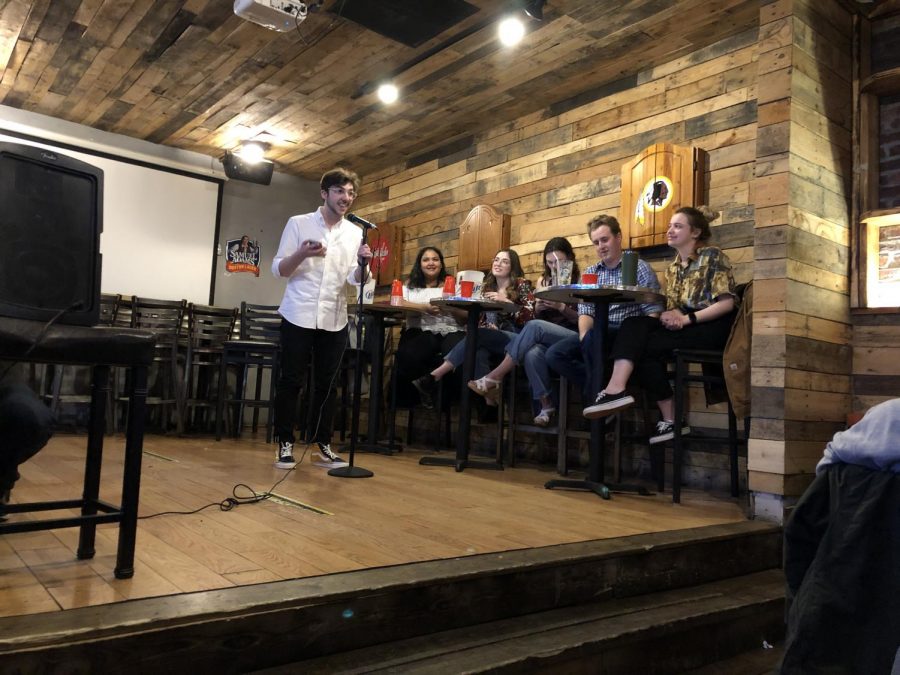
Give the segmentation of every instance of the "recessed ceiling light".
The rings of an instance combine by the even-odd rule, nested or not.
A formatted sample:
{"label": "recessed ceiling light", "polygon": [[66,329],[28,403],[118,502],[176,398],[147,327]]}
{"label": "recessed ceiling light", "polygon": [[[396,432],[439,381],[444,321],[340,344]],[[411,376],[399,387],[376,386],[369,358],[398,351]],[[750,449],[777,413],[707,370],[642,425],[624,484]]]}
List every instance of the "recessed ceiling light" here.
{"label": "recessed ceiling light", "polygon": [[498,33],[501,43],[506,46],[514,46],[522,40],[525,34],[525,27],[521,20],[514,17],[502,20],[498,27]]}
{"label": "recessed ceiling light", "polygon": [[398,99],[399,93],[398,88],[394,85],[390,83],[380,84],[377,90],[377,95],[382,102],[386,104],[392,104]]}
{"label": "recessed ceiling light", "polygon": [[261,143],[249,142],[242,145],[239,153],[242,159],[250,163],[255,163],[261,161],[264,157],[265,149]]}

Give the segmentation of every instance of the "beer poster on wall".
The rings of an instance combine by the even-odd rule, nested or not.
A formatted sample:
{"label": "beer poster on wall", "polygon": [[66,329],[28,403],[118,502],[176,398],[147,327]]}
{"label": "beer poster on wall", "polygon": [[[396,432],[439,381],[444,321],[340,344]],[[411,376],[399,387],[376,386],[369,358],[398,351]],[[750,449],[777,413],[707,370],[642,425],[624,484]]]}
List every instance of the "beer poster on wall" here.
{"label": "beer poster on wall", "polygon": [[878,234],[878,278],[880,282],[889,282],[896,283],[900,282],[900,225],[880,227]]}
{"label": "beer poster on wall", "polygon": [[250,273],[259,278],[260,248],[257,241],[251,239],[246,234],[239,239],[228,240],[226,244],[225,274],[242,273]]}

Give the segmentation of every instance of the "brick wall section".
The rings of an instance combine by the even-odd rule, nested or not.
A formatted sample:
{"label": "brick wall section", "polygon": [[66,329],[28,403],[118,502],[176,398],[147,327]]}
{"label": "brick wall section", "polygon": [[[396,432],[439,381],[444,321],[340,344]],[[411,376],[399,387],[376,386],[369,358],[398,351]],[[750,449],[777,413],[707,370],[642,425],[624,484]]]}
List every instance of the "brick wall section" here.
{"label": "brick wall section", "polygon": [[900,14],[890,17],[875,21],[872,26],[871,58],[872,72],[878,72],[900,67]]}
{"label": "brick wall section", "polygon": [[[879,209],[887,209],[900,208],[900,95],[885,97],[880,100],[879,111]],[[898,38],[898,50],[900,50],[900,38]]]}

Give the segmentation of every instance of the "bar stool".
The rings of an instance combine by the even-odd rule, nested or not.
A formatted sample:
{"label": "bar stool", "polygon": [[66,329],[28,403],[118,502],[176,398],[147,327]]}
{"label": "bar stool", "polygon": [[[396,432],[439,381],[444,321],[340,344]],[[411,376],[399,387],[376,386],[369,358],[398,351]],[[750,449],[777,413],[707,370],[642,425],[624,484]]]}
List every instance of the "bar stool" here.
{"label": "bar stool", "polygon": [[[280,331],[281,319],[277,305],[261,305],[242,302],[240,310],[240,338],[224,342],[220,366],[216,412],[216,441],[221,440],[226,404],[233,406],[234,414],[231,436],[239,436],[243,421],[244,407],[253,407],[252,431],[257,431],[259,410],[264,408],[267,412],[266,431],[266,442],[271,443],[273,434],[275,395],[280,359]],[[226,399],[226,383],[228,366],[237,366],[237,377],[233,396]],[[257,369],[253,397],[247,397],[245,390],[250,367]],[[263,375],[267,369],[269,373],[268,398],[262,398]]]}
{"label": "bar stool", "polygon": [[[679,349],[673,351],[675,408],[674,413],[675,420],[683,420],[685,413],[685,398],[689,383],[694,382],[702,383],[706,386],[717,386],[724,390],[724,395],[728,410],[728,439],[730,470],[730,485],[732,497],[738,497],[739,491],[737,422],[733,407],[725,389],[725,381],[722,369],[723,352],[719,350],[701,350]],[[681,491],[681,474],[683,459],[684,442],[681,430],[683,424],[678,423],[674,424],[673,450],[673,474],[672,495],[674,503],[680,503]],[[659,491],[664,489],[664,470],[660,470],[658,475]],[[691,365],[700,365],[702,369],[699,373],[691,370]]]}
{"label": "bar stool", "polygon": [[[88,405],[91,400],[91,392],[86,388],[80,391],[77,382],[83,379],[87,388],[90,384],[91,368],[87,366],[55,365],[45,367],[45,373],[51,373],[48,391],[42,397],[49,400],[49,407],[56,420],[62,404]],[[122,296],[115,294],[101,293],[99,307],[99,315],[98,326],[111,326],[116,325],[116,315]],[[106,415],[107,433],[111,433],[113,429],[112,411],[113,407],[113,398],[111,392],[107,392]],[[65,379],[69,379],[72,383],[70,392],[63,394],[63,385]],[[113,368],[111,377],[116,376]]]}
{"label": "bar stool", "polygon": [[183,417],[186,427],[192,423],[197,424],[197,409],[214,410],[217,405],[213,393],[218,391],[218,386],[213,387],[214,378],[219,374],[224,342],[232,338],[238,314],[238,308],[222,308],[191,303],[188,308],[188,323],[185,359],[183,410]]}
{"label": "bar stool", "polygon": [[[182,405],[182,390],[178,370],[180,357],[179,349],[184,333],[184,319],[187,306],[187,300],[168,300],[134,297],[131,306],[131,327],[151,332],[157,337],[154,355],[155,379],[151,385],[153,392],[147,399],[147,406],[159,406],[161,411],[160,424],[164,432],[168,430],[171,418],[170,409],[174,412],[177,433],[183,432]],[[125,402],[120,395],[119,404]]]}

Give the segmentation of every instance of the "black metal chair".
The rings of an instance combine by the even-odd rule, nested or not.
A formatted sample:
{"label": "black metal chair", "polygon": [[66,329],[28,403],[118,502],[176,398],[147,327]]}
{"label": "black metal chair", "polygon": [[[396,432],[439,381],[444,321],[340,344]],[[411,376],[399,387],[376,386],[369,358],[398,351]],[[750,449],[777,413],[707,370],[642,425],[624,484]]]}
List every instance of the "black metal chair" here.
{"label": "black metal chair", "polygon": [[[673,381],[674,401],[674,420],[679,421],[684,420],[686,411],[685,400],[690,383],[702,383],[705,389],[707,406],[726,401],[728,420],[728,439],[730,474],[730,488],[732,496],[737,497],[739,493],[739,475],[737,421],[733,407],[728,394],[723,367],[724,350],[677,349],[673,351],[671,376]],[[673,450],[673,475],[672,494],[674,503],[680,503],[684,446],[684,438],[682,434],[682,424],[674,424]],[[663,491],[665,479],[664,462],[657,460],[658,466],[656,470],[659,491]],[[739,299],[743,299],[746,284],[739,284],[736,289],[736,294]],[[744,439],[749,436],[748,432],[750,417],[744,419]],[[655,455],[651,447],[651,458]]]}
{"label": "black metal chair", "polygon": [[[396,367],[391,369],[390,390],[390,397],[388,415],[388,446],[393,447],[396,436],[396,412],[398,408],[407,408],[407,417],[406,444],[411,445],[413,441],[415,415],[418,408],[415,404],[403,406],[398,404],[397,396],[398,390],[398,382],[396,374]],[[443,418],[444,426],[443,444],[446,449],[452,448],[451,421],[451,398],[447,389],[448,381],[453,378],[444,378],[437,384],[434,411],[437,416],[438,428]],[[436,441],[439,435],[434,437]]]}
{"label": "black metal chair", "polygon": [[216,409],[217,403],[214,394],[218,392],[218,387],[215,381],[218,376],[225,342],[233,337],[238,314],[238,308],[225,308],[192,304],[188,308],[188,323],[185,359],[183,410],[182,415],[186,428],[195,428],[208,423],[206,414],[201,417],[198,413]]}
{"label": "black metal chair", "polygon": [[[674,414],[675,420],[683,420],[685,413],[685,400],[689,383],[701,383],[706,387],[714,387],[723,390],[728,412],[728,440],[730,467],[730,486],[732,496],[737,497],[739,492],[737,420],[730,400],[725,390],[725,381],[722,369],[723,352],[719,350],[696,350],[680,349],[673,352],[674,362],[673,374],[675,406]],[[673,449],[673,470],[672,493],[674,503],[680,503],[681,491],[681,476],[683,460],[684,438],[681,433],[682,425],[677,423],[674,426]],[[664,471],[660,470],[658,474],[659,491],[664,489]],[[692,365],[700,365],[701,371],[691,370]]]}
{"label": "black metal chair", "polygon": [[[243,421],[244,407],[253,407],[253,431],[257,431],[259,410],[264,408],[267,412],[266,429],[266,440],[271,443],[274,423],[275,389],[277,383],[280,359],[280,331],[281,319],[277,305],[259,305],[242,302],[240,312],[240,339],[224,341],[220,363],[216,415],[216,440],[221,440],[227,404],[234,409],[230,434],[235,437],[239,436]],[[236,366],[237,374],[233,397],[225,397],[228,366]],[[247,397],[245,390],[250,367],[257,371],[253,396]],[[263,377],[267,369],[269,373],[268,398],[262,398]]]}

